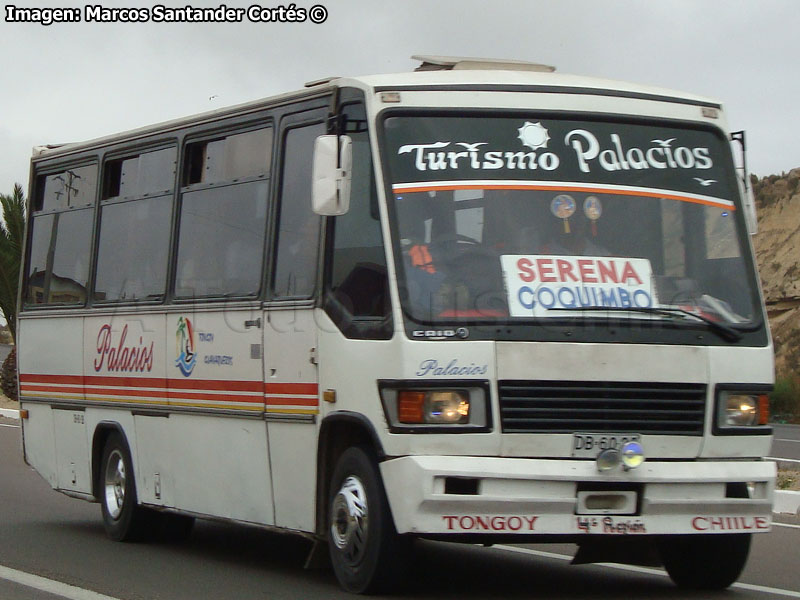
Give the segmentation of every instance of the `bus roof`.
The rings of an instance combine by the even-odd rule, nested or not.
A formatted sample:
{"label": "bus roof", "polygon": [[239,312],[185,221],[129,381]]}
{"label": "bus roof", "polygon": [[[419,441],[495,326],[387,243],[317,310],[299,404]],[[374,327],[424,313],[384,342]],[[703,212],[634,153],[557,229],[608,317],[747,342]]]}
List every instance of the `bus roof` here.
{"label": "bus roof", "polygon": [[338,78],[333,77],[311,82],[303,89],[146,126],[81,142],[38,146],[33,148],[33,162],[44,160],[80,151],[101,147],[224,118],[244,115],[295,100],[309,99],[323,95],[338,87],[356,86],[376,93],[387,91],[490,91],[556,93],[625,97],[695,105],[720,109],[721,105],[717,100],[667,89],[611,80],[550,72],[546,69],[516,69],[511,60],[497,65],[504,68],[486,68],[494,65],[482,64],[477,68],[462,67],[450,70],[422,70],[413,72]]}
{"label": "bus roof", "polygon": [[375,75],[353,78],[377,91],[396,90],[439,89],[443,91],[449,90],[532,91],[559,93],[576,93],[638,97],[714,107],[720,109],[720,102],[714,99],[663,88],[620,81],[542,71],[516,70],[444,70],[418,71],[410,73]]}

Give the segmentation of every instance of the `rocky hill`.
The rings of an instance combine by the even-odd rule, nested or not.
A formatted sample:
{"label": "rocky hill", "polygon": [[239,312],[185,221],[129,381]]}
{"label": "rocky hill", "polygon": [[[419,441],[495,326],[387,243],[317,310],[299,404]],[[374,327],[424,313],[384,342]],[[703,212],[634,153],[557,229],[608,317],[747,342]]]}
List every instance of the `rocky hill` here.
{"label": "rocky hill", "polygon": [[776,359],[776,370],[779,377],[800,376],[800,167],[780,176],[774,175],[758,179],[753,177],[758,219],[758,233],[753,239],[775,347]]}

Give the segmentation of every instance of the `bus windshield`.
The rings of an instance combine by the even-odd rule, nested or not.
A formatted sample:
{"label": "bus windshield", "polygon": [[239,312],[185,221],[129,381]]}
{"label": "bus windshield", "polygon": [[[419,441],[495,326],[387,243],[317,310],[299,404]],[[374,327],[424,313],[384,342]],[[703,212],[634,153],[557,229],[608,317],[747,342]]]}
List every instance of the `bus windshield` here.
{"label": "bus windshield", "polygon": [[401,293],[407,318],[417,323],[480,321],[516,323],[585,317],[674,320],[675,314],[690,323],[722,324],[727,330],[750,327],[761,318],[735,173],[727,140],[716,130],[665,123],[601,120],[591,121],[541,115],[417,115],[387,116],[382,123],[386,158],[391,180],[390,208]]}

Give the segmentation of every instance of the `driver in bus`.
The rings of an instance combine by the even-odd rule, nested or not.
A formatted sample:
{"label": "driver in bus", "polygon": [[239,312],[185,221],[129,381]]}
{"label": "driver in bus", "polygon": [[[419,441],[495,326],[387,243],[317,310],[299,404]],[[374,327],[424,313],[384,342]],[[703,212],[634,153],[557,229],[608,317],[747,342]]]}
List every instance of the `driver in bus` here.
{"label": "driver in bus", "polygon": [[435,296],[444,282],[444,276],[439,267],[434,260],[430,246],[425,240],[425,226],[424,221],[417,219],[416,215],[410,214],[404,232],[405,236],[401,240],[409,299],[420,308],[432,310]]}

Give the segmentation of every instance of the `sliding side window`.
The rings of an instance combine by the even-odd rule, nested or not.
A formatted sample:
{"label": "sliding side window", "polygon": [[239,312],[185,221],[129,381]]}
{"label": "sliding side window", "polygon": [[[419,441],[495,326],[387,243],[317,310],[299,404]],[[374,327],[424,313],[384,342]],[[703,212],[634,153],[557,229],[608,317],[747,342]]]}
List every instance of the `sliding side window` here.
{"label": "sliding side window", "polygon": [[98,302],[124,301],[129,302],[162,300],[165,294],[177,150],[173,147],[144,152],[137,155],[106,161],[103,172],[103,193],[101,198],[97,269],[93,299]]}
{"label": "sliding side window", "polygon": [[97,165],[87,165],[62,170],[51,174],[36,176],[31,209],[25,289],[23,297],[24,306],[49,305],[84,305],[87,297],[90,251],[94,213],[93,209],[97,184]]}
{"label": "sliding side window", "polygon": [[260,128],[190,143],[186,146],[181,200],[175,294],[178,299],[205,298],[252,297],[258,296],[262,275],[268,203],[269,171],[272,153],[272,128]]}

